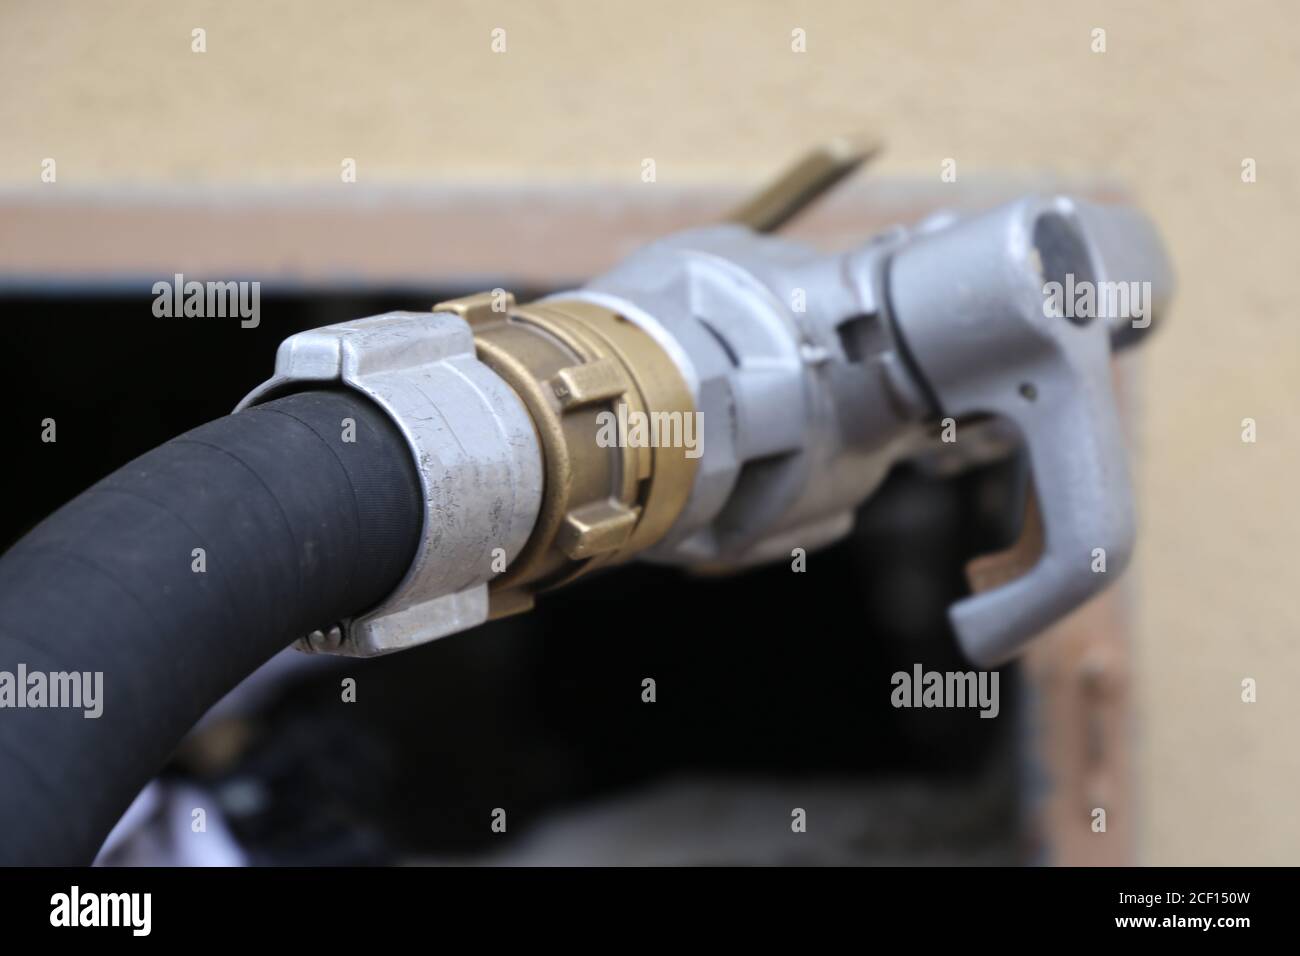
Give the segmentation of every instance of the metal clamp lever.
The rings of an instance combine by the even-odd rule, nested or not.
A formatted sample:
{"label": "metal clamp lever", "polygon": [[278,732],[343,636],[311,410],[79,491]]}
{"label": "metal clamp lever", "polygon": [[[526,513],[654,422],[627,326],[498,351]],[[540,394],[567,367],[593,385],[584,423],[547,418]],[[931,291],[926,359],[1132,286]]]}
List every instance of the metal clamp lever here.
{"label": "metal clamp lever", "polygon": [[[961,645],[971,659],[987,666],[1007,660],[1029,639],[1107,585],[1127,565],[1134,540],[1132,497],[1110,373],[1111,343],[1124,317],[1064,314],[1051,306],[1050,283],[1099,285],[1108,275],[1104,252],[1125,236],[1143,246],[1146,233],[1124,233],[1124,222],[1137,223],[1129,211],[1125,220],[1110,218],[1106,208],[1059,198],[1022,200],[918,238],[895,254],[889,269],[890,313],[919,375],[929,387],[943,415],[957,417],[986,414],[1002,416],[1016,425],[1027,447],[1044,539],[1042,554],[1026,575],[956,603],[949,612]],[[1168,271],[1157,244],[1145,250],[1158,301],[1165,299]],[[1149,325],[1151,301],[1134,323],[1138,329]],[[1113,226],[1099,238],[1094,222]],[[1104,554],[1104,572],[1095,571],[1097,555]]]}

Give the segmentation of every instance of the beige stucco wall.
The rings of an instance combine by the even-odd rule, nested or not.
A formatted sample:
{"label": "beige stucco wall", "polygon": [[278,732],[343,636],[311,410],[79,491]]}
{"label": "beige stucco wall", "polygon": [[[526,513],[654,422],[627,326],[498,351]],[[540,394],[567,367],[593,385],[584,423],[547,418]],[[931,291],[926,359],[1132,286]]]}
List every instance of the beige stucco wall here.
{"label": "beige stucco wall", "polygon": [[[955,157],[959,174],[1048,171],[1123,182],[1162,224],[1181,280],[1177,312],[1141,361],[1141,552],[1136,567],[1142,859],[1162,863],[1300,863],[1300,694],[1300,587],[1298,481],[1300,470],[1300,333],[1290,281],[1296,270],[1300,155],[1300,6],[1286,2],[870,2],[843,0],[800,3],[710,2],[305,2],[9,3],[0,9],[0,187],[35,182],[42,157],[57,158],[60,183],[337,181],[341,157],[356,157],[361,177],[399,181],[470,178],[637,178],[643,157],[655,158],[660,181],[755,180],[810,141],[868,124],[886,133],[891,149],[877,171],[937,177],[942,158]],[[190,53],[190,29],[206,28],[208,53]],[[1259,703],[1240,702],[1243,677],[1259,681]],[[489,31],[506,28],[508,53],[491,54]],[[1107,53],[1089,52],[1093,27],[1107,29]],[[790,52],[791,29],[807,30],[807,53]],[[1258,161],[1258,183],[1240,181],[1244,157]],[[1258,421],[1258,443],[1240,441],[1244,417]]]}

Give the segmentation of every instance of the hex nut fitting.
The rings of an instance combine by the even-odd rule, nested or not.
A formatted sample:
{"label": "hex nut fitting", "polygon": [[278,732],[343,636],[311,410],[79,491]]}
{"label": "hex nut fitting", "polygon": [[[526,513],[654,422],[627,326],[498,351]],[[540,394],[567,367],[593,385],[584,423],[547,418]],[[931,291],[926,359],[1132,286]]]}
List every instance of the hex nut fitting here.
{"label": "hex nut fitting", "polygon": [[[696,412],[690,388],[675,363],[649,335],[617,312],[588,302],[557,300],[517,307],[512,296],[501,292],[481,294],[437,305],[435,311],[456,313],[472,326],[480,359],[513,387],[531,413],[542,447],[545,475],[543,495],[534,534],[505,574],[491,583],[493,617],[530,609],[537,592],[563,583],[596,568],[628,560],[661,539],[682,512],[694,481],[698,460],[679,444],[661,442],[649,445],[631,440],[623,425],[637,415],[681,422]],[[617,422],[617,442],[600,441],[603,423]]]}

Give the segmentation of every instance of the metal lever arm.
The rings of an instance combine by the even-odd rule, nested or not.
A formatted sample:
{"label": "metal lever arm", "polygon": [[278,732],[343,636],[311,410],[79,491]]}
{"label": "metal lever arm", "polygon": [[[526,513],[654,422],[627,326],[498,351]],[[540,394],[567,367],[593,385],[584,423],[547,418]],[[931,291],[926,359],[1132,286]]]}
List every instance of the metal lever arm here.
{"label": "metal lever arm", "polygon": [[919,375],[928,386],[941,414],[959,419],[976,414],[997,414],[1016,424],[1027,447],[1044,536],[1043,553],[1026,575],[955,604],[949,613],[963,649],[972,660],[989,666],[1010,658],[1029,639],[1107,585],[1127,565],[1134,538],[1132,499],[1110,373],[1112,329],[1122,318],[1101,314],[1068,316],[1048,293],[1050,282],[1081,289],[1106,274],[1097,243],[1088,234],[1087,223],[1105,214],[1063,198],[1022,200],[923,237],[901,248],[889,266],[890,313]]}

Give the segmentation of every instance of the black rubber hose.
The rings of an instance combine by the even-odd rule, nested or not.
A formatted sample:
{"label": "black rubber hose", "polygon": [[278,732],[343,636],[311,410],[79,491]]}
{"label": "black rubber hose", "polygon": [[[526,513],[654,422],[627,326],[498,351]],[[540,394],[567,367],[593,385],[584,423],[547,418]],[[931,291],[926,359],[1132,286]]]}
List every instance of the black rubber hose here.
{"label": "black rubber hose", "polygon": [[[87,864],[113,825],[205,711],[262,663],[304,633],[373,606],[395,587],[412,561],[421,527],[421,496],[411,452],[387,416],[357,392],[317,391],[292,395],[201,426],[143,455],[95,485],[40,524],[0,560],[0,864]],[[39,706],[31,674],[102,673],[102,700],[75,710]],[[5,697],[5,672],[25,706]],[[66,681],[60,689],[65,702],[73,693]],[[15,686],[21,665],[27,686]]]}

